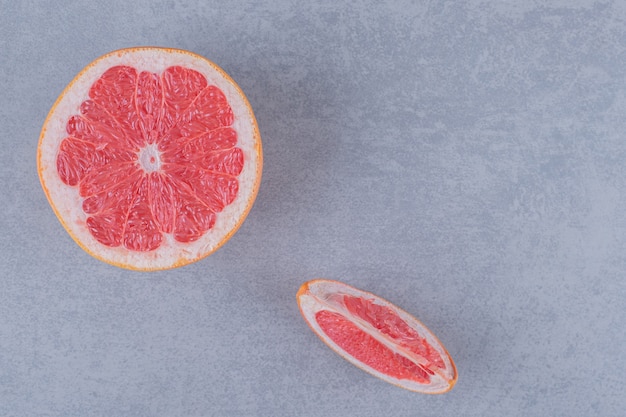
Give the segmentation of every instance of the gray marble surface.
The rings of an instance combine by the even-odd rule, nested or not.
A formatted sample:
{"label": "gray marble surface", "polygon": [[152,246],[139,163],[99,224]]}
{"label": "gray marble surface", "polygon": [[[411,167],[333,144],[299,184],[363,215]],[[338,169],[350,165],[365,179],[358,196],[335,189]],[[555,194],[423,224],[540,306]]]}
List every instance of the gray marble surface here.
{"label": "gray marble surface", "polygon": [[[179,1],[36,2],[0,0],[0,208],[0,416],[625,416],[626,405],[626,3],[618,1],[344,1],[305,2],[285,0],[229,2]],[[255,110],[263,139],[265,162],[263,182],[255,206],[240,231],[217,253],[193,265],[167,272],[141,273],[118,269],[91,258],[66,234],[48,204],[37,177],[36,150],[41,123],[59,93],[81,68],[105,52],[138,44],[185,48],[217,62],[241,85]],[[456,388],[441,397],[415,394],[381,382],[340,359],[309,330],[296,308],[295,293],[302,282],[317,277],[338,279],[388,298],[421,319],[441,338],[455,360],[460,374]]]}

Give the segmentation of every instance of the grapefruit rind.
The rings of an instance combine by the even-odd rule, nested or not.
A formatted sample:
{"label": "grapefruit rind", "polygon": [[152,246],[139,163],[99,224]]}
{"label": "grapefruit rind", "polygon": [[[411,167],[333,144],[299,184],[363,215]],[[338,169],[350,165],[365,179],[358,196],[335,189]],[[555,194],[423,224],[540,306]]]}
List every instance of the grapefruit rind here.
{"label": "grapefruit rind", "polygon": [[[52,208],[62,225],[79,246],[97,259],[127,269],[148,271],[175,268],[200,260],[219,249],[239,228],[247,216],[254,202],[260,185],[263,161],[261,139],[256,120],[249,102],[240,88],[226,72],[214,63],[203,57],[185,50],[153,47],[138,47],[114,51],[98,58],[82,70],[60,94],[47,116],[40,135],[37,160],[39,176],[44,191]],[[78,188],[68,186],[62,182],[56,170],[56,158],[61,141],[66,137],[66,124],[71,115],[80,114],[80,104],[88,98],[88,92],[91,86],[107,69],[117,65],[130,65],[138,70],[159,73],[171,66],[180,65],[202,73],[210,85],[215,85],[225,94],[234,114],[234,123],[230,126],[238,132],[238,147],[243,150],[245,163],[242,171],[238,177],[240,191],[234,201],[218,214],[216,224],[197,241],[183,244],[176,241],[171,235],[165,234],[162,245],[158,249],[147,252],[134,252],[121,247],[110,247],[103,245],[92,236],[85,225],[87,216],[82,209]]]}
{"label": "grapefruit rind", "polygon": [[[338,281],[323,279],[315,279],[302,284],[297,294],[297,300],[302,315],[309,326],[318,337],[334,351],[349,362],[361,369],[389,383],[411,391],[428,394],[442,394],[452,389],[457,380],[458,376],[455,364],[444,346],[432,332],[422,323],[410,314],[391,303],[371,293],[350,286]],[[317,322],[315,316],[318,311],[325,310],[338,313],[349,319],[360,328],[375,338],[393,351],[408,357],[407,353],[377,331],[369,324],[351,314],[342,304],[334,301],[343,294],[371,300],[377,304],[391,309],[411,327],[417,331],[440,355],[445,365],[445,370],[434,370],[429,384],[423,384],[406,379],[399,379],[380,372],[355,358],[336,343],[325,333]],[[421,363],[420,359],[413,356],[412,360],[416,363]]]}

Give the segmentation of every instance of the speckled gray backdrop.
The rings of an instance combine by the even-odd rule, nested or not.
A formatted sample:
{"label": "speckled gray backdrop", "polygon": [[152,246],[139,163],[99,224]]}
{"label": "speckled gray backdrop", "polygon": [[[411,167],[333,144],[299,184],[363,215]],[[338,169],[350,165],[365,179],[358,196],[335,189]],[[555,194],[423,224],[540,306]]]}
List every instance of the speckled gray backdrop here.
{"label": "speckled gray backdrop", "polygon": [[[0,0],[0,202],[0,416],[625,416],[626,401],[626,3],[618,1],[350,1],[301,2],[296,0],[232,2],[196,1],[19,2]],[[46,201],[36,173],[36,148],[40,127],[58,93],[86,63],[111,50],[134,45],[157,45],[189,49],[218,63],[241,85],[255,109],[264,142],[265,170],[257,202],[240,231],[216,254],[191,266],[160,273],[136,273],[109,266],[86,255],[63,230]],[[340,359],[316,338],[300,317],[294,297],[301,282],[319,276],[338,279],[384,296],[420,318],[441,338],[456,361],[460,375],[457,386],[444,396],[423,396],[385,384]]]}

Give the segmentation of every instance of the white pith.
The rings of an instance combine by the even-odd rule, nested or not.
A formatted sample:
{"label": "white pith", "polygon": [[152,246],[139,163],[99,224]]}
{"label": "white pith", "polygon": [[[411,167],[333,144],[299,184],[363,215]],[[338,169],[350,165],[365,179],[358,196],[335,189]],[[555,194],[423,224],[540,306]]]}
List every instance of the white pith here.
{"label": "white pith", "polygon": [[[370,293],[355,288],[339,282],[328,280],[315,280],[308,283],[308,291],[299,295],[299,302],[301,311],[306,320],[316,334],[335,351],[347,360],[356,366],[388,382],[416,392],[436,394],[444,392],[450,389],[455,382],[456,376],[456,370],[449,355],[441,343],[432,332],[414,317],[385,300]],[[329,338],[316,321],[315,316],[318,311],[326,310],[338,313],[349,319],[361,329],[377,339],[391,350],[404,356],[418,364],[425,363],[422,359],[398,347],[387,337],[381,334],[370,324],[352,315],[337,299],[344,294],[372,300],[376,304],[390,308],[398,314],[408,325],[419,333],[440,355],[445,365],[445,370],[440,370],[430,377],[430,383],[426,385],[410,380],[400,379],[384,374],[356,359]]]}
{"label": "white pith", "polygon": [[161,155],[156,144],[149,144],[139,150],[138,156],[138,160],[139,166],[145,173],[155,172],[159,171],[161,167]]}
{"label": "white pith", "polygon": [[[133,269],[148,270],[165,269],[190,263],[212,253],[233,234],[251,207],[260,181],[261,157],[261,145],[255,118],[245,97],[237,85],[214,64],[201,57],[186,51],[154,48],[134,48],[130,50],[116,51],[99,58],[87,67],[63,92],[48,116],[40,137],[38,162],[42,184],[47,191],[50,203],[68,231],[83,248],[94,256],[108,262]],[[83,198],[79,196],[78,187],[70,187],[61,181],[56,168],[56,159],[61,141],[66,137],[66,124],[70,116],[80,114],[80,104],[89,98],[88,92],[92,84],[109,68],[117,65],[130,65],[141,71],[159,73],[171,66],[178,65],[193,69],[203,74],[210,85],[216,85],[225,95],[234,113],[234,122],[231,126],[238,134],[237,147],[242,149],[244,157],[244,168],[238,177],[239,191],[235,200],[218,214],[215,225],[198,240],[190,243],[182,243],[175,241],[172,235],[164,234],[162,244],[158,249],[148,252],[133,252],[122,247],[109,247],[101,244],[91,235],[85,224],[87,216],[82,209]],[[138,164],[147,171],[160,168],[159,155],[147,148],[138,154]],[[157,157],[152,163],[150,156]]]}

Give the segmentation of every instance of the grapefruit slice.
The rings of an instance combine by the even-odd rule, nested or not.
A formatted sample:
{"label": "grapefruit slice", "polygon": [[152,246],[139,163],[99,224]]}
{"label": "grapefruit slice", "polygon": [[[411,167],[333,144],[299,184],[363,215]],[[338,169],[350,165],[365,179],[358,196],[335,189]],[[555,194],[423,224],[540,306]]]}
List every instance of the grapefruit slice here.
{"label": "grapefruit slice", "polygon": [[457,381],[457,372],[453,361],[443,345],[430,330],[414,317],[387,301],[375,295],[334,280],[316,279],[303,284],[297,294],[298,305],[305,320],[310,327],[325,343],[342,357],[358,367],[385,381],[412,391],[432,394],[448,392]]}
{"label": "grapefruit slice", "polygon": [[151,47],[139,47],[114,51],[97,59],[80,72],[59,96],[44,122],[38,146],[38,171],[43,189],[55,213],[66,230],[81,247],[98,259],[127,269],[156,270],[177,267],[199,260],[221,247],[239,228],[252,206],[260,184],[262,167],[262,151],[260,135],[251,106],[240,88],[221,68],[201,56],[182,50]]}

